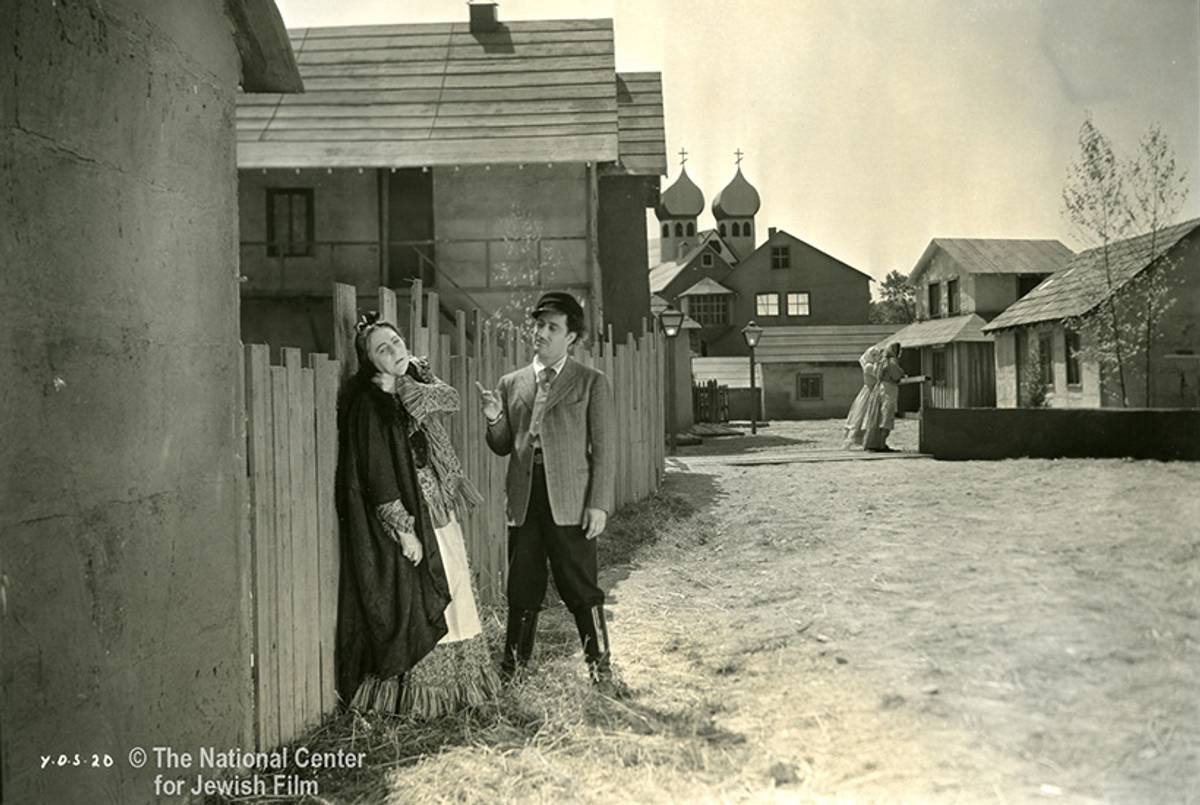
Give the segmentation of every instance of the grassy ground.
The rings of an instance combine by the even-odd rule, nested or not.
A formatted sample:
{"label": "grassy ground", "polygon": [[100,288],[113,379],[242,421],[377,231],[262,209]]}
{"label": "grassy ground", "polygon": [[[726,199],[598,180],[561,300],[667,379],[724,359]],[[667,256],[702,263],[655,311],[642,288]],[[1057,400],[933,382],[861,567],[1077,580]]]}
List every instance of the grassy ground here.
{"label": "grassy ground", "polygon": [[[634,697],[620,702],[598,695],[587,685],[574,627],[561,605],[544,613],[533,673],[486,707],[434,724],[345,716],[304,741],[314,748],[342,747],[369,753],[367,770],[320,777],[321,801],[342,803],[409,802],[1200,802],[1200,543],[1195,526],[1200,519],[1200,465],[1150,462],[1017,460],[1001,462],[876,461],[730,466],[720,456],[837,445],[838,423],[776,423],[756,436],[734,436],[683,449],[658,497],[617,514],[601,545],[614,655]],[[916,423],[900,421],[890,443],[914,451]],[[491,613],[488,630],[498,639],[499,617]],[[685,462],[697,454],[710,457],[690,469]]]}

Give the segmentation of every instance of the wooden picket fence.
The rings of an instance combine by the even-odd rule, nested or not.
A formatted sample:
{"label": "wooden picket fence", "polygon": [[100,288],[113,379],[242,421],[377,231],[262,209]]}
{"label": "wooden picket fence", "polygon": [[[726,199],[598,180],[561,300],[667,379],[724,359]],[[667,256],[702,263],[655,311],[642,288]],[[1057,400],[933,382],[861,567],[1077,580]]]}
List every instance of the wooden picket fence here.
{"label": "wooden picket fence", "polygon": [[[353,341],[358,312],[354,286],[334,285],[334,359],[316,353],[305,361],[299,350],[283,349],[281,366],[270,366],[268,346],[245,346],[245,392],[249,515],[254,609],[254,655],[257,743],[264,750],[296,739],[337,707],[334,674],[339,553],[334,491],[337,455],[337,402],[340,386],[358,369]],[[383,287],[378,296],[379,313],[406,333],[411,352],[428,357],[435,373],[458,390],[463,407],[445,423],[465,471],[479,488],[486,502],[470,513],[463,527],[481,604],[503,603],[506,578],[505,458],[495,456],[485,445],[485,428],[475,383],[494,389],[502,375],[532,361],[530,339],[515,327],[495,324],[477,310],[455,312],[454,325],[445,333],[438,295],[416,283],[406,299]],[[616,409],[616,508],[641,500],[658,489],[664,470],[664,338],[644,324],[642,333],[615,344],[610,331],[574,357],[603,371],[611,381]]]}

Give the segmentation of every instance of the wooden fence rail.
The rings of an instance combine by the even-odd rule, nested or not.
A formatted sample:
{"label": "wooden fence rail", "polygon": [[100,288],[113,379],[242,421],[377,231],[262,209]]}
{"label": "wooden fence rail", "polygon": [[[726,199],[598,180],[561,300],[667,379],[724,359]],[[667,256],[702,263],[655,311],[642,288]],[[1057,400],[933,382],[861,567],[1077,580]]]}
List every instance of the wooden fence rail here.
{"label": "wooden fence rail", "polygon": [[[254,653],[256,716],[259,749],[267,749],[292,741],[337,708],[334,674],[339,553],[334,493],[337,453],[337,400],[340,387],[358,368],[352,341],[357,314],[355,287],[336,283],[333,298],[335,355],[309,355],[306,366],[299,350],[283,349],[281,366],[270,366],[267,345],[245,346],[245,403],[255,637]],[[475,382],[494,389],[501,376],[532,361],[530,340],[513,326],[495,324],[477,310],[457,311],[452,329],[443,333],[438,295],[415,284],[403,310],[392,290],[380,288],[378,305],[381,316],[401,328],[413,353],[427,356],[435,373],[459,391],[462,411],[446,420],[450,434],[465,471],[483,493],[485,502],[468,516],[463,529],[481,603],[503,603],[506,577],[505,461],[488,450]],[[605,372],[613,386],[616,413],[616,508],[644,499],[658,489],[664,470],[664,340],[643,323],[642,333],[615,344],[610,331],[574,357]]]}

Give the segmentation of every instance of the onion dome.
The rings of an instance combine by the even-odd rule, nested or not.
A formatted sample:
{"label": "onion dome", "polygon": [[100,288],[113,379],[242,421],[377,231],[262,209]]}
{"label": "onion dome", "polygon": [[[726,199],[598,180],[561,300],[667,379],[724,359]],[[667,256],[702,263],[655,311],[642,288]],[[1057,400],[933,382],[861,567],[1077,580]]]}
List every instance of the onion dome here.
{"label": "onion dome", "polygon": [[683,168],[677,180],[665,191],[661,195],[660,201],[656,211],[658,220],[695,218],[703,211],[705,204],[703,194]]}
{"label": "onion dome", "polygon": [[759,210],[761,205],[759,194],[755,189],[744,177],[739,167],[735,176],[731,181],[713,200],[712,209],[714,217],[718,219],[739,218],[753,218]]}

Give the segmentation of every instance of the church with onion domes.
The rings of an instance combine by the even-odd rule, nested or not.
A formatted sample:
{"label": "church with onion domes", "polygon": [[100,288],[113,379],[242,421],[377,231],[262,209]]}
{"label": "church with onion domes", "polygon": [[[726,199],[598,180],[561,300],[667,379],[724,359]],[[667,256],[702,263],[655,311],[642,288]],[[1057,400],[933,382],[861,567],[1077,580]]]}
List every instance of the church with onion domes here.
{"label": "church with onion domes", "polygon": [[750,354],[741,329],[752,321],[764,329],[756,354],[762,364],[764,415],[777,418],[840,416],[862,383],[857,357],[868,347],[887,337],[897,326],[868,324],[871,276],[779,227],[761,227],[762,198],[743,170],[743,152],[737,150],[734,174],[707,207],[712,223],[700,222],[706,210],[706,195],[686,171],[687,152],[682,150],[678,177],[661,193],[655,209],[660,258],[648,271],[652,304],[659,309],[671,306],[686,312],[695,381],[705,381],[704,367],[726,364],[749,378],[748,362],[737,360]]}

